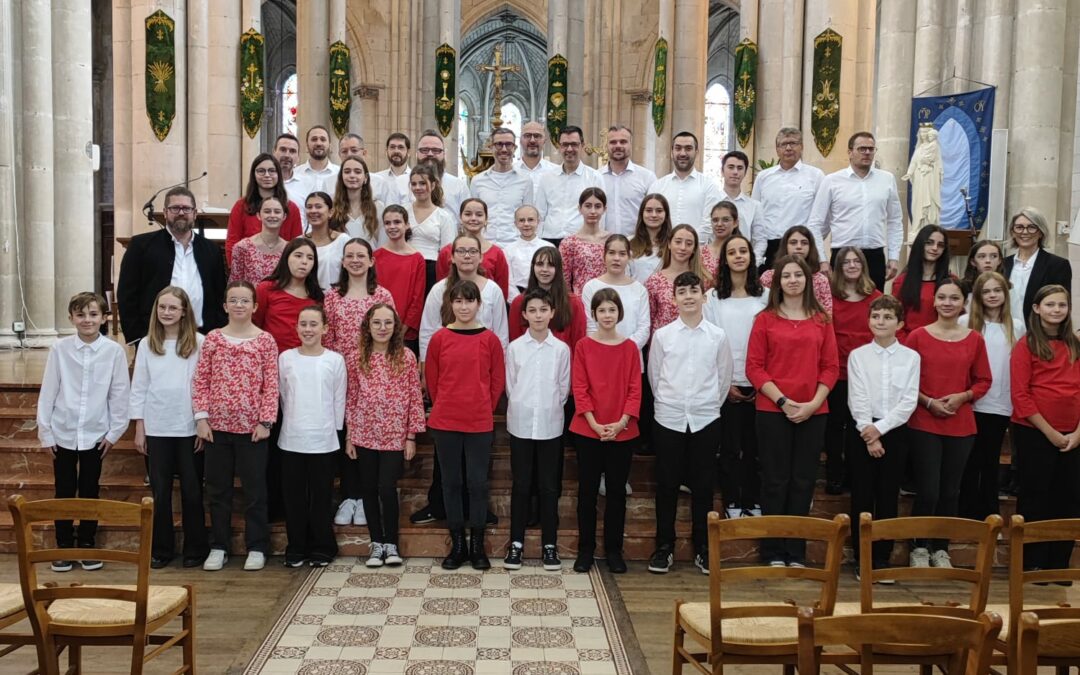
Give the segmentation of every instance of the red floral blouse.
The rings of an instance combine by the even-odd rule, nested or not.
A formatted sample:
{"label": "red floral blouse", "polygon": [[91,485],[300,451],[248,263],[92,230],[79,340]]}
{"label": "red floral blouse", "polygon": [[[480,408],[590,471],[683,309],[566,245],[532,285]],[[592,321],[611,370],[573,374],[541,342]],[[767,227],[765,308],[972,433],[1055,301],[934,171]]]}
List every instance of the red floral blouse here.
{"label": "red floral blouse", "polygon": [[340,297],[336,289],[331,289],[325,294],[323,304],[328,320],[328,329],[322,343],[325,347],[341,354],[345,358],[347,366],[351,366],[357,350],[363,318],[371,307],[378,303],[385,303],[395,307],[394,299],[389,291],[381,286],[376,286],[375,293],[361,298]]}
{"label": "red floral blouse", "polygon": [[562,257],[565,279],[573,294],[580,296],[585,283],[605,273],[606,269],[604,262],[604,244],[584,241],[576,235],[572,235],[563,239],[559,246],[559,250]]}
{"label": "red floral blouse", "polygon": [[246,281],[256,286],[274,271],[281,257],[281,252],[266,253],[259,249],[256,243],[249,238],[244,238],[233,247],[229,279],[230,283],[237,281]]}
{"label": "red floral blouse", "polygon": [[192,401],[196,419],[208,418],[211,429],[224,432],[248,434],[261,422],[275,422],[278,409],[278,349],[274,338],[266,331],[253,338],[234,343],[219,330],[213,330],[205,337],[192,383]]}
{"label": "red floral blouse", "polygon": [[674,287],[673,282],[665,277],[661,272],[657,271],[648,277],[644,285],[648,293],[650,310],[651,333],[675,320],[678,316],[678,309],[674,302],[673,293]]}
{"label": "red floral blouse", "polygon": [[350,441],[354,446],[381,451],[403,451],[407,436],[425,431],[425,415],[417,361],[412,352],[406,348],[402,354],[404,362],[400,373],[393,373],[386,355],[382,353],[371,353],[370,373],[363,374],[356,361],[347,362],[349,383],[346,406],[346,417]]}

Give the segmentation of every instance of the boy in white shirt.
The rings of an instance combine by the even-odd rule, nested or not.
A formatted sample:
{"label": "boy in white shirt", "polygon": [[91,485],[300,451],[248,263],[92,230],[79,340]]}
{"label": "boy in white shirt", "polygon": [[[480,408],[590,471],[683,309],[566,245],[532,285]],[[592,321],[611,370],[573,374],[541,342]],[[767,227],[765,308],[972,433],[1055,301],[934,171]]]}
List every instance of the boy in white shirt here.
{"label": "boy in white shirt", "polygon": [[[906,465],[906,445],[902,437],[906,423],[918,402],[920,357],[917,352],[900,344],[896,338],[897,331],[903,327],[904,310],[900,301],[890,295],[882,295],[870,304],[869,327],[874,337],[873,342],[854,349],[848,357],[848,405],[855,423],[851,433],[858,435],[848,442],[853,451],[846,453],[851,485],[852,544],[854,549],[856,578],[860,578],[858,521],[860,512],[868,512],[876,519],[896,518],[898,510],[899,484]],[[872,567],[876,569],[888,567],[893,541],[883,540],[873,543]]]}
{"label": "boy in white shirt", "polygon": [[532,258],[536,251],[546,246],[551,246],[550,242],[539,237],[540,218],[538,210],[533,205],[523,205],[516,209],[514,219],[520,238],[505,246],[503,250],[509,269],[509,284],[507,302],[512,302],[519,295],[525,292],[531,273]]}
{"label": "boy in white shirt", "polygon": [[[57,341],[50,350],[40,390],[37,411],[38,436],[43,448],[51,452],[54,460],[55,498],[98,498],[102,459],[128,428],[129,379],[127,355],[122,345],[101,335],[100,328],[104,324],[106,301],[91,291],[74,295],[68,304],[69,318],[77,333]],[[94,548],[98,521],[81,520],[76,533],[72,520],[55,522],[57,548]],[[69,572],[75,564],[71,559],[52,562],[52,571]],[[80,560],[83,570],[100,570],[104,565],[98,560]]]}
{"label": "boy in white shirt", "polygon": [[649,560],[648,571],[665,574],[672,565],[675,541],[676,509],[680,484],[685,480],[691,491],[691,513],[695,563],[704,574],[709,574],[707,515],[713,508],[715,456],[721,439],[720,411],[731,384],[733,365],[730,344],[724,330],[703,319],[704,289],[702,279],[692,272],[683,272],[674,279],[674,300],[680,317],[654,333],[649,351],[648,376],[654,396],[653,444],[656,449],[656,494],[657,548]]}
{"label": "boy in white shirt", "polygon": [[504,562],[505,569],[521,569],[524,539],[534,470],[538,487],[541,526],[542,564],[546,570],[556,571],[562,568],[557,550],[558,508],[563,460],[562,439],[565,404],[569,395],[571,354],[568,346],[552,334],[548,327],[553,314],[552,299],[546,290],[536,288],[524,296],[522,313],[529,326],[528,331],[508,345],[506,357],[507,428],[510,435],[512,487],[510,544]]}

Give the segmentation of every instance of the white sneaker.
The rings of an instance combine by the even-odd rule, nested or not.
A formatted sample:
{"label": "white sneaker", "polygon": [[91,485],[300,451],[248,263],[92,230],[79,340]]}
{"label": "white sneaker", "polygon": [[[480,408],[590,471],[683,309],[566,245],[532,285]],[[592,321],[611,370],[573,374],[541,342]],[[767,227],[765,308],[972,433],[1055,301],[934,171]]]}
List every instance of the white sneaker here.
{"label": "white sneaker", "polygon": [[916,547],[911,550],[909,556],[909,566],[913,568],[926,568],[930,567],[930,555],[928,549],[923,547]]}
{"label": "white sneaker", "polygon": [[392,544],[386,544],[383,546],[384,552],[384,561],[387,566],[398,566],[402,564],[403,560],[399,553],[396,545]]}
{"label": "white sneaker", "polygon": [[386,552],[383,544],[376,542],[372,542],[371,544],[369,557],[365,564],[367,567],[372,568],[380,567],[384,565],[384,557]]}
{"label": "white sneaker", "polygon": [[735,519],[739,518],[743,516],[743,509],[735,506],[730,506],[725,509],[726,517],[729,519]]}
{"label": "white sneaker", "polygon": [[604,474],[602,474],[601,477],[598,492],[599,496],[603,496],[606,497],[606,478]]}
{"label": "white sneaker", "polygon": [[334,518],[334,524],[343,526],[348,525],[352,522],[355,512],[357,508],[358,500],[346,499],[341,502]]}
{"label": "white sneaker", "polygon": [[266,561],[264,553],[257,551],[250,551],[247,556],[243,569],[246,571],[257,571],[263,569]]}
{"label": "white sneaker", "polygon": [[366,525],[367,523],[366,517],[362,500],[353,500],[355,504],[355,510],[352,519],[352,524],[359,526]]}
{"label": "white sneaker", "polygon": [[684,484],[680,484],[679,489],[680,493],[691,494],[691,490],[688,486]]}
{"label": "white sneaker", "polygon": [[627,481],[625,485],[625,492],[627,496],[628,496],[632,495],[633,491],[631,486],[628,481]]}
{"label": "white sneaker", "polygon": [[[756,517],[762,515],[762,510],[760,505],[755,504],[755,506],[748,510],[751,517]],[[746,510],[744,510],[744,515],[746,515]]]}
{"label": "white sneaker", "polygon": [[203,564],[204,571],[216,571],[221,570],[227,561],[228,557],[225,551],[221,549],[212,549],[209,553]]}
{"label": "white sneaker", "polygon": [[933,552],[930,558],[930,565],[935,568],[939,568],[952,569],[953,567],[949,553],[945,550],[938,550]]}

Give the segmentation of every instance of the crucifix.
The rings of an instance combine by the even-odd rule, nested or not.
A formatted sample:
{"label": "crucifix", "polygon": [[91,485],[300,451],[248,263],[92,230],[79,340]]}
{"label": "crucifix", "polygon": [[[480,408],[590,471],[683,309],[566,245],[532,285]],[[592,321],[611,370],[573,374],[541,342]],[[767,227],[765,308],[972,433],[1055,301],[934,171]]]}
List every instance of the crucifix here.
{"label": "crucifix", "polygon": [[497,44],[494,49],[493,64],[489,65],[483,64],[475,66],[480,73],[493,73],[493,92],[494,104],[492,124],[493,130],[502,127],[501,109],[503,74],[510,72],[521,72],[521,67],[515,64],[503,65],[502,60],[502,44]]}

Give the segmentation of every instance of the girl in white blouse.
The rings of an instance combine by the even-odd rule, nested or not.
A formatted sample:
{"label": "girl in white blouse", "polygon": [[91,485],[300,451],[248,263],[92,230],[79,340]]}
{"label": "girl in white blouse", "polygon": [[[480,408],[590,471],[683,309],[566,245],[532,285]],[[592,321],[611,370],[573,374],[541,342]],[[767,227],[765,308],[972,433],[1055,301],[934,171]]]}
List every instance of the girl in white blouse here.
{"label": "girl in white blouse", "polygon": [[[603,288],[611,288],[618,293],[624,308],[624,316],[617,326],[618,333],[629,337],[637,346],[640,351],[647,343],[650,336],[650,314],[648,294],[644,286],[629,274],[630,250],[629,240],[622,234],[612,234],[605,240],[604,253],[605,273],[598,277],[587,282],[582,291],[582,303],[589,308],[594,293]],[[594,317],[590,316],[587,319],[587,332],[594,333],[598,327]]]}
{"label": "girl in white blouse", "polygon": [[321,342],[327,330],[327,318],[321,306],[313,305],[300,311],[296,328],[301,341],[300,347],[284,351],[279,357],[279,389],[281,397],[282,423],[278,443],[282,456],[282,483],[288,540],[284,565],[298,568],[306,561],[313,567],[326,566],[337,554],[337,546],[332,524],[335,505],[332,498],[339,445],[338,431],[343,428],[346,399],[347,378],[344,358],[338,353],[325,349]]}
{"label": "girl in white blouse", "polygon": [[443,206],[443,192],[440,182],[433,169],[425,165],[418,165],[410,171],[409,185],[414,199],[413,203],[406,206],[408,221],[411,225],[412,237],[409,243],[424,256],[426,263],[426,292],[430,292],[436,280],[436,264],[440,250],[453,240],[458,231],[457,220],[453,214]]}
{"label": "girl in white blouse", "polygon": [[167,566],[174,556],[175,542],[172,505],[173,477],[178,474],[180,478],[183,534],[183,563],[186,568],[201,565],[208,553],[209,546],[203,506],[203,442],[195,436],[195,422],[191,402],[191,384],[203,339],[196,329],[196,320],[188,295],[180,287],[168,286],[157,295],[150,318],[148,336],[140,342],[136,356],[130,393],[129,416],[135,423],[134,445],[141,454],[148,457],[151,489],[154,500],[154,521],[151,564],[156,570]]}
{"label": "girl in white blouse", "polygon": [[630,246],[631,253],[630,274],[642,284],[660,267],[660,256],[671,235],[672,225],[667,199],[662,194],[654,193],[645,196],[642,201]]}

